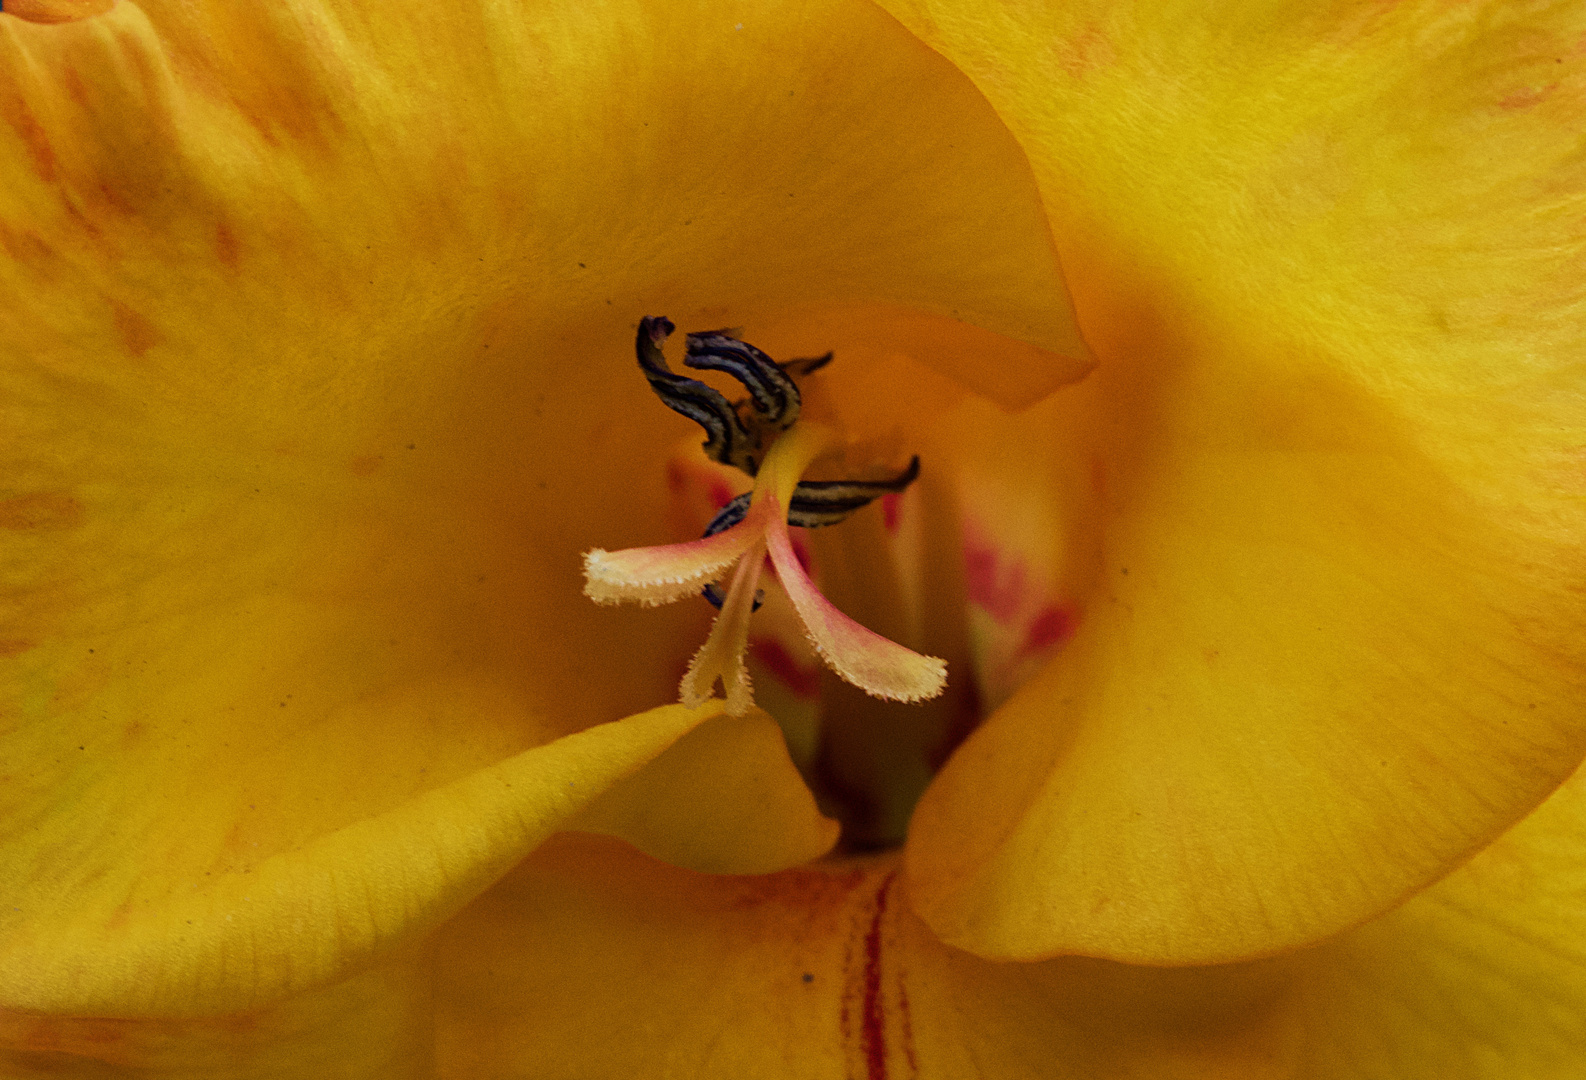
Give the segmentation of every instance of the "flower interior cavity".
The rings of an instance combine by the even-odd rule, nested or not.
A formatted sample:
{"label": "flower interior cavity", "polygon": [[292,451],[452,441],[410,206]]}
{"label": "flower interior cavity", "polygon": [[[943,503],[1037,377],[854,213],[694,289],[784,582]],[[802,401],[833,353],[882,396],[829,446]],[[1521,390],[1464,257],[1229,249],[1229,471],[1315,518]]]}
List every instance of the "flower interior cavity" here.
{"label": "flower interior cavity", "polygon": [[749,396],[734,404],[706,383],[670,371],[661,349],[675,327],[666,317],[644,317],[635,340],[638,364],[663,404],[700,424],[706,433],[705,454],[754,478],[754,488],[723,505],[698,541],[609,552],[597,548],[584,554],[585,594],[602,605],[630,601],[655,606],[698,593],[720,609],[706,641],[694,657],[679,689],[682,704],[693,707],[711,698],[720,682],[730,715],[744,715],[753,703],[745,662],[750,617],[759,604],[759,582],[768,557],[772,574],[791,602],[814,649],[838,676],[877,698],[914,702],[938,696],[946,685],[946,664],[939,658],[923,656],[869,630],[840,612],[822,595],[794,553],[787,526],[816,527],[836,524],[877,497],[906,489],[920,474],[917,455],[894,478],[878,481],[805,481],[800,478],[814,461],[838,447],[837,433],[813,420],[800,421],[801,398],[795,377],[812,374],[831,360],[832,354],[780,364],[727,330],[688,334],[685,366],[725,372],[744,385]]}

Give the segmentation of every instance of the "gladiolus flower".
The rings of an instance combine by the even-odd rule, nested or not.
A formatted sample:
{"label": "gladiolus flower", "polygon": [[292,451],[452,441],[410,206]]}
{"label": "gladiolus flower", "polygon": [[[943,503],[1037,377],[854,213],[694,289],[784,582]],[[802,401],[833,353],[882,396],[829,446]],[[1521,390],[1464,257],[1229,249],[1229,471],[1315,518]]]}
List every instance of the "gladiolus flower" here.
{"label": "gladiolus flower", "polygon": [[[0,1062],[6,1075],[1059,1077],[1568,1077],[1586,1044],[1586,781],[1586,468],[1583,396],[1586,22],[1577,4],[1241,5],[807,2],[420,6],[5,0],[0,19],[0,459]],[[834,358],[806,379],[797,423],[762,401],[732,408],[754,449],[706,456],[689,421],[662,409],[632,351],[663,312],[700,339],[722,389],[744,356]],[[789,531],[800,484],[896,487],[834,527]]]}

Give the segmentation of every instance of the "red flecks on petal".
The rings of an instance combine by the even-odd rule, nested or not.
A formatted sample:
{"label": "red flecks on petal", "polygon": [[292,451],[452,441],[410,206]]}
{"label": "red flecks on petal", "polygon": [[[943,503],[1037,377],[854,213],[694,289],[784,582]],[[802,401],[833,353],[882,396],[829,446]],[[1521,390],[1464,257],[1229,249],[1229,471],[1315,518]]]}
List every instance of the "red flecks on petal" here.
{"label": "red flecks on petal", "polygon": [[813,560],[803,529],[799,527],[789,527],[789,533],[792,550],[800,566],[807,575],[813,575]]}
{"label": "red flecks on petal", "polygon": [[0,221],[0,247],[3,247],[6,255],[16,262],[35,262],[55,255],[54,248],[35,232],[31,230],[18,230]]}
{"label": "red flecks on petal", "polygon": [[771,638],[758,637],[751,640],[748,654],[781,682],[797,697],[804,699],[813,699],[819,697],[821,668],[817,665],[806,668],[801,666],[781,642]]}
{"label": "red flecks on petal", "polygon": [[898,876],[895,870],[886,874],[855,924],[845,960],[845,986],[840,1017],[842,1035],[847,1052],[848,1076],[855,1080],[916,1080],[919,1071],[907,1001],[906,973],[898,968],[899,952],[886,947],[897,919],[891,895]]}
{"label": "red flecks on petal", "polygon": [[707,461],[690,451],[672,455],[666,463],[666,481],[671,500],[674,526],[685,531],[702,530],[711,517],[735,497],[734,477],[726,472],[726,468]]}
{"label": "red flecks on petal", "polygon": [[1079,34],[1061,43],[1055,50],[1058,63],[1071,78],[1080,79],[1093,72],[1110,66],[1116,62],[1117,50],[1108,36],[1098,25],[1092,24]]}
{"label": "red flecks on petal", "polygon": [[1527,87],[1508,95],[1498,101],[1498,106],[1506,110],[1514,110],[1533,106],[1541,102],[1551,95],[1557,88],[1559,84],[1555,82],[1541,87]]}
{"label": "red flecks on petal", "polygon": [[983,608],[996,622],[1007,623],[1015,617],[1025,594],[1026,571],[1022,562],[1005,563],[1000,557],[998,550],[988,543],[966,536],[964,550],[967,599]]}
{"label": "red flecks on petal", "polygon": [[34,642],[17,639],[0,640],[0,657],[16,655],[26,651],[34,647]]}
{"label": "red flecks on petal", "polygon": [[128,306],[116,300],[111,300],[112,311],[116,328],[128,352],[137,357],[142,357],[149,349],[163,340],[163,336],[155,326],[143,316]]}
{"label": "red flecks on petal", "polygon": [[382,457],[378,455],[362,455],[352,459],[349,464],[349,470],[356,476],[365,477],[371,475],[379,469],[383,461]]}
{"label": "red flecks on petal", "polygon": [[877,893],[873,916],[865,938],[864,992],[861,1033],[869,1080],[886,1080],[887,1072],[885,1027],[882,997],[882,927],[889,891],[896,874],[888,876]]}
{"label": "red flecks on petal", "polygon": [[1027,630],[1020,650],[1021,654],[1033,654],[1068,640],[1073,634],[1077,626],[1077,617],[1072,609],[1064,606],[1049,604],[1038,613]]}
{"label": "red flecks on petal", "polygon": [[896,534],[900,521],[900,507],[901,493],[889,493],[881,498],[880,503],[884,526],[889,533]]}
{"label": "red flecks on petal", "polygon": [[109,11],[113,6],[113,0],[5,0],[4,13],[34,23],[54,24],[79,20]]}
{"label": "red flecks on petal", "polygon": [[77,499],[60,492],[40,492],[0,500],[0,529],[49,531],[74,528],[82,524],[85,509]]}
{"label": "red flecks on petal", "polygon": [[1107,482],[1106,463],[1101,457],[1093,457],[1090,463],[1089,472],[1089,479],[1093,493],[1100,498],[1106,495]]}
{"label": "red flecks on petal", "polygon": [[901,1022],[901,1040],[911,1080],[918,1075],[918,1060],[915,1048],[906,979],[900,974],[897,980],[897,1000],[899,1017]]}
{"label": "red flecks on petal", "polygon": [[238,241],[228,225],[224,222],[219,222],[216,227],[215,240],[215,248],[218,260],[230,270],[235,270],[238,264],[239,256],[239,250]]}
{"label": "red flecks on petal", "polygon": [[684,489],[687,478],[683,466],[675,459],[668,462],[666,468],[666,481],[669,491],[675,495],[681,493]]}
{"label": "red flecks on petal", "polygon": [[[34,171],[43,182],[50,183],[54,181],[56,174],[56,156],[44,130],[22,99],[18,97],[13,99],[5,110],[6,118],[28,149]],[[13,14],[8,6],[5,14]]]}

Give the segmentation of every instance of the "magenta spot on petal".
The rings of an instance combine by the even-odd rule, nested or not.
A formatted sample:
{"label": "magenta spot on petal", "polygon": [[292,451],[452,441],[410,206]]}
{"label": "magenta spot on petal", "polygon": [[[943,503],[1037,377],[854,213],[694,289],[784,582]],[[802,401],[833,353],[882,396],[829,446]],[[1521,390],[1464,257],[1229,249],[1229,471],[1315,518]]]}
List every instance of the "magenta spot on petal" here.
{"label": "magenta spot on petal", "polygon": [[733,490],[725,481],[718,479],[711,484],[710,496],[716,509],[721,509],[735,497]]}
{"label": "magenta spot on petal", "polygon": [[684,490],[687,479],[683,468],[677,461],[670,461],[666,469],[666,481],[669,489],[674,495],[680,493]]}
{"label": "magenta spot on petal", "polygon": [[988,545],[966,538],[964,552],[967,595],[970,601],[981,607],[998,623],[1007,623],[1016,615],[1024,598],[1025,569],[1022,563],[1007,564],[1000,560],[996,549]]}
{"label": "magenta spot on petal", "polygon": [[889,533],[896,533],[899,527],[900,505],[901,493],[890,493],[883,496],[880,501],[884,525]]}
{"label": "magenta spot on petal", "polygon": [[1506,110],[1513,110],[1532,107],[1547,99],[1557,88],[1559,84],[1555,82],[1541,87],[1528,87],[1513,93],[1499,100],[1498,106]]}
{"label": "magenta spot on petal", "polygon": [[1033,653],[1061,643],[1071,638],[1077,626],[1077,618],[1072,609],[1057,605],[1047,605],[1037,615],[1026,632],[1021,652]]}
{"label": "magenta spot on petal", "polygon": [[811,699],[818,697],[820,686],[820,669],[818,665],[807,668],[801,667],[789,652],[780,642],[770,638],[755,638],[750,641],[748,651],[750,656],[765,668],[797,697]]}

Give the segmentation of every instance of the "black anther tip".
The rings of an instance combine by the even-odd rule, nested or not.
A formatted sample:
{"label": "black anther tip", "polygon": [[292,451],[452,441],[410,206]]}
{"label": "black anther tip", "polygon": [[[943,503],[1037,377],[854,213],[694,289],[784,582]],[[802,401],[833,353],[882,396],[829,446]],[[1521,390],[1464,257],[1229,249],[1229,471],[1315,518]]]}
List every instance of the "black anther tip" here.
{"label": "black anther tip", "polygon": [[639,330],[641,338],[647,338],[652,342],[658,345],[666,340],[675,330],[675,326],[667,316],[646,316],[641,319]]}

